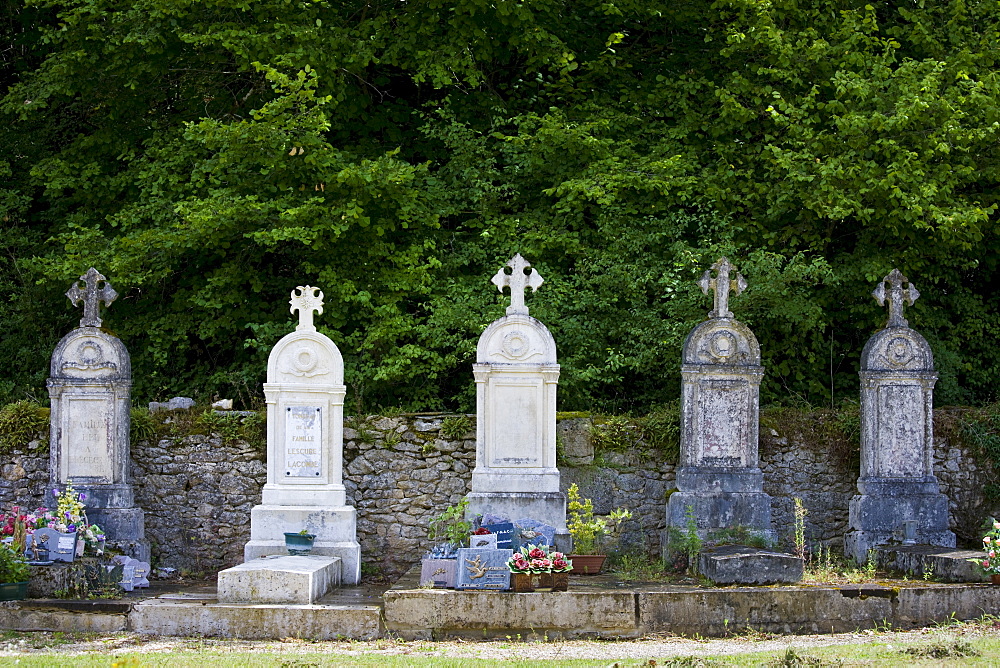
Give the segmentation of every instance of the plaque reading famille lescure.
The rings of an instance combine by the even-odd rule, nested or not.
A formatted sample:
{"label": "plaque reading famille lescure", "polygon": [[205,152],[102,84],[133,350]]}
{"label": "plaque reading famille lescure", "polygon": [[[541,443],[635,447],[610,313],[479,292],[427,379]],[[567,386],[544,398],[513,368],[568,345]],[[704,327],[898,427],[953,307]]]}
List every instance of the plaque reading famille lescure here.
{"label": "plaque reading famille lescure", "polygon": [[286,407],[285,424],[285,448],[284,457],[286,478],[305,478],[316,479],[321,476],[322,422],[322,411],[321,407],[294,406]]}

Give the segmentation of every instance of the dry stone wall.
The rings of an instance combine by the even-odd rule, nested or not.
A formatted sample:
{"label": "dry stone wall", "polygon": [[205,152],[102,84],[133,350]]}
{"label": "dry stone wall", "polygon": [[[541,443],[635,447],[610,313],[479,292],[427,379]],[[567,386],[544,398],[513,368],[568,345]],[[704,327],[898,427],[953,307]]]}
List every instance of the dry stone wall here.
{"label": "dry stone wall", "polygon": [[[365,571],[397,576],[418,560],[429,544],[426,535],[430,519],[468,494],[475,457],[475,416],[457,420],[437,414],[399,417],[347,418],[344,434],[344,479],[349,503],[358,508],[357,530]],[[208,573],[242,562],[243,545],[249,540],[249,510],[259,502],[266,475],[263,451],[239,441],[227,441],[218,435],[193,435],[132,444],[132,472],[138,506],[145,510],[146,531],[157,565]],[[629,508],[635,517],[624,526],[623,546],[658,555],[667,499],[674,488],[674,466],[655,451],[636,449],[626,452],[593,452],[587,418],[572,418],[559,421],[560,467],[564,489],[576,481],[583,495],[592,499],[598,515],[619,507]],[[847,510],[858,473],[798,433],[783,434],[761,427],[760,456],[765,482],[764,491],[772,497],[773,526],[782,540],[791,538],[794,497],[801,498],[807,509],[806,532],[810,542],[827,542],[839,547],[847,527]],[[977,542],[978,527],[984,517],[998,514],[999,508],[982,496],[987,477],[969,453],[938,435],[936,439],[934,471],[951,502],[951,527],[963,542]],[[0,463],[0,507],[6,510],[15,504],[33,507],[40,505],[48,482],[48,456],[30,447],[4,455]]]}

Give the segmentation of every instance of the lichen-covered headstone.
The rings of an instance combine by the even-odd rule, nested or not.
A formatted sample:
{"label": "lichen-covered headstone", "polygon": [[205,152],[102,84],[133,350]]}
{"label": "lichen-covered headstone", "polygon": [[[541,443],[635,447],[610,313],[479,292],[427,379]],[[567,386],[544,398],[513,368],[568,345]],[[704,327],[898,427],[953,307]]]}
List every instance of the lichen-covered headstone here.
{"label": "lichen-covered headstone", "polygon": [[676,476],[677,491],[670,495],[667,507],[667,527],[687,528],[689,508],[697,523],[699,534],[703,536],[713,529],[743,527],[772,539],[770,497],[763,492],[763,477],[758,460],[759,386],[763,373],[758,342],[749,328],[734,318],[728,307],[730,295],[739,295],[747,284],[726,258],[721,258],[698,282],[704,293],[714,290],[714,307],[707,320],[691,331],[684,344],[682,354],[682,414],[680,460]]}
{"label": "lichen-covered headstone", "polygon": [[343,483],[343,404],[346,391],[342,355],[333,341],[318,331],[313,323],[313,312],[323,313],[323,293],[313,286],[298,286],[291,294],[291,313],[299,313],[299,323],[295,331],[282,338],[270,352],[264,389],[267,406],[267,480],[262,491],[262,503],[251,510],[251,539],[245,546],[244,559],[250,561],[262,556],[287,554],[283,533],[306,530],[316,536],[310,554],[341,558],[341,582],[355,584],[360,580],[360,547],[356,535],[356,509],[346,504],[346,489]]}
{"label": "lichen-covered headstone", "polygon": [[79,327],[64,336],[53,352],[47,384],[51,402],[50,435],[50,490],[70,482],[76,491],[84,494],[88,519],[105,530],[110,545],[136,557],[149,560],[149,546],[145,539],[143,510],[136,508],[130,472],[130,401],[131,377],[130,356],[121,340],[102,327],[99,308],[101,302],[108,306],[117,298],[117,294],[105,277],[91,268],[70,289],[65,295],[75,304],[83,302],[84,314]]}
{"label": "lichen-covered headstone", "polygon": [[903,315],[904,303],[912,305],[920,292],[896,268],[878,284],[873,295],[880,305],[889,305],[888,325],[871,337],[862,352],[861,369],[861,468],[858,484],[859,493],[849,504],[849,530],[845,538],[845,553],[859,562],[867,561],[869,550],[886,544],[904,542],[949,547],[956,546],[955,534],[948,529],[948,499],[940,490],[933,469],[933,388],[937,378],[930,346],[920,334],[909,327]]}
{"label": "lichen-covered headstone", "polygon": [[493,322],[480,337],[477,348],[477,362],[473,367],[477,390],[477,450],[468,510],[470,517],[493,514],[509,517],[533,517],[555,527],[557,536],[567,541],[565,496],[560,490],[560,474],[556,464],[556,392],[560,372],[554,339],[544,324],[529,315],[523,296],[526,288],[538,289],[544,279],[518,254],[508,262],[509,275],[501,268],[491,281],[501,290],[509,285],[511,301],[505,316]]}

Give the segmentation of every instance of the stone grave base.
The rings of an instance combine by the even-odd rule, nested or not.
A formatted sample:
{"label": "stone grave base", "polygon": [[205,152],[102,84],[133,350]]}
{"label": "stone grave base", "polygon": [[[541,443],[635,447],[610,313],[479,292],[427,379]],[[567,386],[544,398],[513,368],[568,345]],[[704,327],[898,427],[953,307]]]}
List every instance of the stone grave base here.
{"label": "stone grave base", "polygon": [[350,506],[335,508],[322,508],[310,506],[257,505],[251,511],[251,539],[244,547],[244,562],[251,562],[263,556],[288,555],[283,532],[296,532],[305,528],[317,536],[309,555],[337,557],[341,560],[341,582],[354,585],[360,581],[360,565],[361,561],[360,546],[356,538],[356,510]]}
{"label": "stone grave base", "polygon": [[903,521],[916,521],[915,533],[912,537],[916,544],[954,548],[956,544],[955,534],[948,529],[948,497],[943,494],[911,494],[911,487],[923,488],[921,483],[916,483],[912,486],[905,483],[899,483],[891,490],[895,493],[883,495],[864,494],[853,497],[849,505],[849,529],[844,542],[844,554],[859,563],[865,563],[868,559],[868,551],[894,543],[898,544],[903,541]]}
{"label": "stone grave base", "polygon": [[300,556],[270,556],[256,559],[219,572],[218,577],[217,595],[219,603],[284,604],[313,604],[331,589],[340,585],[341,572],[341,560],[336,557],[304,555]]}
{"label": "stone grave base", "polygon": [[698,521],[698,535],[704,539],[713,529],[744,527],[773,543],[776,539],[776,534],[771,528],[771,497],[763,492],[686,492],[678,491],[670,495],[667,506],[666,526],[684,530],[687,525],[688,507],[692,509],[694,518]]}
{"label": "stone grave base", "polygon": [[548,524],[556,528],[555,542],[557,547],[564,551],[569,550],[569,536],[566,527],[566,496],[560,492],[474,492],[467,495],[469,501],[467,516],[472,517],[489,513],[507,517],[512,521],[529,518]]}
{"label": "stone grave base", "polygon": [[921,579],[927,574],[936,581],[957,582],[988,582],[991,578],[975,564],[967,560],[971,558],[982,558],[986,556],[984,552],[973,550],[960,550],[927,545],[909,545],[877,548],[877,558],[879,566],[907,573]]}
{"label": "stone grave base", "polygon": [[699,556],[699,573],[716,584],[752,584],[757,585],[800,582],[804,573],[804,564],[802,559],[792,555],[738,545],[727,545],[703,552]]}

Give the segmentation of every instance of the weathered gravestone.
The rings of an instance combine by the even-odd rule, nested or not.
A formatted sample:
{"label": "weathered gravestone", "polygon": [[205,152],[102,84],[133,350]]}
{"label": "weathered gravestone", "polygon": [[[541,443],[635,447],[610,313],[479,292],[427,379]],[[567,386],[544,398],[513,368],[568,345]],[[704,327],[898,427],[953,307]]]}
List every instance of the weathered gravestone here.
{"label": "weathered gravestone", "polygon": [[493,322],[480,337],[477,348],[477,363],[473,366],[477,390],[477,442],[476,465],[472,475],[472,492],[468,495],[470,516],[494,514],[509,517],[532,517],[556,527],[556,535],[567,541],[565,495],[559,491],[560,474],[556,466],[556,392],[560,370],[553,337],[541,322],[529,316],[524,301],[524,290],[529,287],[536,291],[544,280],[518,253],[508,264],[512,271],[507,275],[502,267],[492,280],[501,292],[505,286],[510,286],[511,302],[505,316]]}
{"label": "weathered gravestone", "polygon": [[868,560],[868,550],[894,542],[952,547],[956,545],[955,534],[949,530],[948,499],[940,490],[933,472],[933,388],[937,378],[930,346],[920,334],[909,327],[903,315],[904,301],[911,306],[919,296],[918,290],[895,268],[878,285],[873,294],[880,305],[889,304],[888,325],[870,338],[862,352],[861,371],[861,470],[857,485],[860,493],[851,500],[849,507],[849,530],[845,537],[845,554],[862,563]]}
{"label": "weathered gravestone", "polygon": [[74,283],[66,294],[74,304],[83,302],[84,314],[79,327],[63,337],[53,352],[47,384],[51,400],[50,435],[50,480],[53,485],[64,485],[70,481],[77,492],[85,493],[88,520],[104,529],[109,545],[143,560],[149,560],[149,546],[145,539],[143,511],[135,506],[130,474],[130,403],[131,371],[129,354],[121,340],[103,328],[99,312],[100,301],[108,305],[116,299],[117,293],[96,269],[90,268],[80,279],[85,286]]}
{"label": "weathered gravestone", "polygon": [[744,527],[772,539],[770,497],[763,492],[763,477],[758,460],[759,385],[763,375],[758,342],[749,328],[734,318],[728,307],[730,293],[738,295],[746,288],[746,282],[735,270],[725,257],[711,267],[717,273],[714,279],[707,270],[698,282],[704,293],[714,289],[714,307],[707,320],[691,331],[684,344],[682,355],[682,414],[680,460],[676,476],[677,491],[669,496],[666,526],[685,529],[689,506],[702,537],[714,529]]}
{"label": "weathered gravestone", "polygon": [[343,382],[343,363],[340,351],[330,339],[317,331],[313,323],[313,310],[322,313],[322,293],[315,287],[301,286],[292,291],[291,312],[299,312],[299,322],[296,331],[285,336],[274,347],[269,357],[264,391],[267,404],[267,480],[262,491],[262,503],[251,510],[251,540],[245,546],[244,556],[247,563],[261,556],[287,554],[283,533],[305,531],[317,535],[310,554],[341,558],[340,582],[355,584],[360,580],[360,546],[356,537],[356,509],[346,504],[346,491],[343,482],[343,405],[346,388]]}

